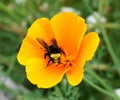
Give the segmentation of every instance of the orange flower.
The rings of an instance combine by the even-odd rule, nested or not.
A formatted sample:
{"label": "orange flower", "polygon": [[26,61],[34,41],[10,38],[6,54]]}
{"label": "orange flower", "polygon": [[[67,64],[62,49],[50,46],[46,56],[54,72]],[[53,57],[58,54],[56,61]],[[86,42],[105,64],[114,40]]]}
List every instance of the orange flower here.
{"label": "orange flower", "polygon": [[18,61],[23,65],[25,65],[27,77],[30,82],[36,85],[40,88],[49,88],[59,83],[62,79],[64,75],[65,73],[66,75],[69,83],[74,86],[78,85],[82,80],[83,79],[84,69],[83,67],[86,62],[86,61],[91,60],[96,50],[99,43],[99,38],[97,33],[93,32],[88,33],[84,36],[87,26],[84,19],[74,13],[70,12],[64,12],[56,15],[50,20],[46,18],[40,18],[35,21],[28,30],[28,32],[22,43],[20,50],[17,56]]}

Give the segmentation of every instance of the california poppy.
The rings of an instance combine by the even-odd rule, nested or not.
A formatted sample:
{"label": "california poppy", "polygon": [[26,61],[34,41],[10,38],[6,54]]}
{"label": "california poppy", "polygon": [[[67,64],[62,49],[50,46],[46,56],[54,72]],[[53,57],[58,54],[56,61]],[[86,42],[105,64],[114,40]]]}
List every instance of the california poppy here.
{"label": "california poppy", "polygon": [[[87,28],[87,24],[86,24],[84,19],[76,14],[72,12],[64,12],[57,14],[51,18],[51,21],[47,18],[40,18],[35,21],[28,30],[28,32],[22,43],[21,47],[17,56],[19,63],[25,66],[26,72],[27,77],[30,82],[36,85],[40,88],[48,88],[52,87],[60,82],[65,73],[69,83],[74,86],[78,85],[81,81],[82,81],[84,72],[84,68],[83,68],[86,62],[86,61],[91,60],[98,46],[99,42],[99,38],[97,33],[93,32],[91,32],[85,35],[84,34]],[[50,49],[51,46],[54,47],[54,44],[50,41],[54,40],[56,44],[54,49]],[[56,57],[56,53],[58,54],[57,57],[59,54],[59,58],[56,58]],[[55,48],[59,51],[58,52],[56,52]],[[48,51],[48,49],[52,50],[53,51]],[[55,54],[55,55],[53,55],[51,54]],[[53,58],[51,57],[54,56]]]}

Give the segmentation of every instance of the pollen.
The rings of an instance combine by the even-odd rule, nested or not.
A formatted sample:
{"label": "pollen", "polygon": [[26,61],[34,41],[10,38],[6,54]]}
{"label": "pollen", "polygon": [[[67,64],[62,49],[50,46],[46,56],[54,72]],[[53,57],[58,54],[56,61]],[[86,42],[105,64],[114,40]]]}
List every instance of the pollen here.
{"label": "pollen", "polygon": [[51,54],[50,57],[55,59],[60,58],[61,54],[59,53],[55,53],[57,54]]}

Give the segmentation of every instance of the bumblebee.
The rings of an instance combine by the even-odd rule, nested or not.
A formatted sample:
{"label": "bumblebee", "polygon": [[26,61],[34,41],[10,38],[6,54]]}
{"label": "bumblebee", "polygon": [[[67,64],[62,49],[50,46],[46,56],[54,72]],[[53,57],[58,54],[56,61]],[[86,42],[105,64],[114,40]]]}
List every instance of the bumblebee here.
{"label": "bumblebee", "polygon": [[50,43],[51,41],[51,45],[49,47],[47,44],[43,39],[39,38],[37,38],[37,41],[45,48],[46,52],[44,55],[44,59],[46,59],[47,55],[49,58],[49,62],[48,60],[47,66],[51,65],[50,64],[51,61],[54,65],[58,66],[56,65],[59,65],[61,63],[60,60],[61,54],[63,53],[65,55],[64,51],[60,48],[58,47],[57,42],[55,39],[51,39]]}

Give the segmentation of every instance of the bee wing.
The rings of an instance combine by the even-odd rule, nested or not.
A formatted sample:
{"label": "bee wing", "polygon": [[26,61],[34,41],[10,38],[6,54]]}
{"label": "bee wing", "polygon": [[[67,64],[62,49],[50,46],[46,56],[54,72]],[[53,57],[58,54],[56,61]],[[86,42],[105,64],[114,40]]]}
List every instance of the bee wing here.
{"label": "bee wing", "polygon": [[60,48],[58,46],[57,41],[55,39],[51,39],[51,44],[55,47],[59,48],[59,50],[66,56],[65,52]]}
{"label": "bee wing", "polygon": [[51,39],[51,44],[55,47],[59,48],[57,44],[57,41],[55,39]]}
{"label": "bee wing", "polygon": [[47,49],[48,46],[44,40],[40,38],[37,38],[37,40],[43,47]]}

